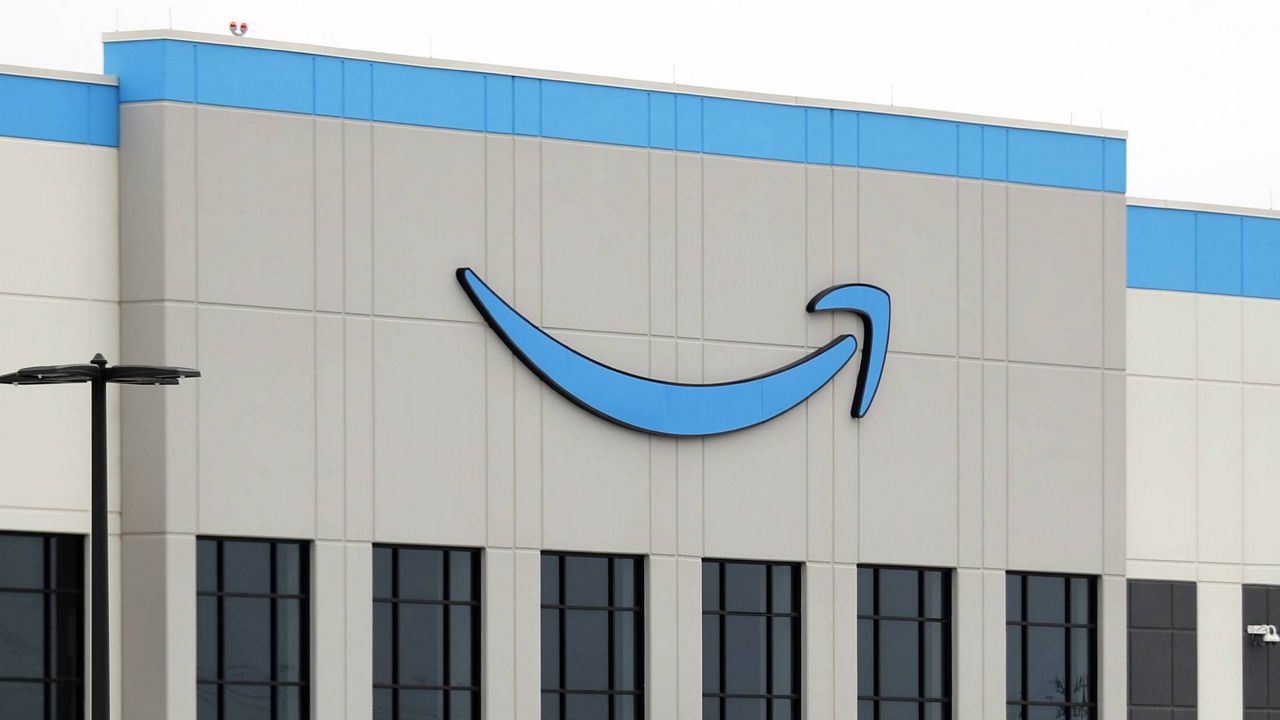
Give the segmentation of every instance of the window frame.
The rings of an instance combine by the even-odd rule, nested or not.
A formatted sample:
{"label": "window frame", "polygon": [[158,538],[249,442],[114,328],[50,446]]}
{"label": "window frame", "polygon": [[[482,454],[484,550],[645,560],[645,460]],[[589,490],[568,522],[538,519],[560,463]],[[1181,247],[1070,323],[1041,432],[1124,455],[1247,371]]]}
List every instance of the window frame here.
{"label": "window frame", "polygon": [[[0,595],[40,595],[42,599],[41,637],[43,656],[41,660],[42,672],[40,676],[0,676],[0,685],[41,685],[43,718],[52,720],[57,709],[55,694],[59,686],[69,686],[75,689],[76,709],[74,717],[82,718],[86,716],[88,664],[89,660],[87,642],[87,539],[84,535],[14,531],[0,531],[0,536],[39,539],[41,547],[41,587],[0,586]],[[59,602],[63,597],[77,600],[69,611],[74,623],[80,657],[67,664],[77,668],[79,677],[58,675],[60,643],[55,642],[55,625],[60,621]],[[72,547],[76,548],[79,572],[75,577],[79,585],[75,588],[63,588],[57,582],[66,577],[57,571],[58,555]]]}
{"label": "window frame", "polygon": [[[705,644],[705,628],[709,619],[717,623],[718,648],[717,657],[720,686],[716,692],[709,692],[707,687],[702,687],[703,715],[705,719],[707,700],[715,701],[717,708],[716,718],[725,718],[727,701],[735,699],[758,699],[764,702],[766,720],[774,720],[776,704],[780,701],[792,703],[791,718],[799,719],[804,716],[803,698],[804,676],[803,575],[804,563],[731,559],[702,558],[700,577],[704,578],[708,565],[717,565],[718,591],[716,610],[708,610],[706,606],[706,587],[702,592],[702,610],[703,640]],[[726,646],[727,642],[726,619],[732,616],[765,618],[766,624],[764,656],[766,692],[762,693],[726,692]],[[765,568],[765,612],[726,610],[726,568],[731,565],[745,565]],[[791,641],[791,673],[793,693],[773,693],[774,669],[774,635],[771,630],[774,619],[788,619],[793,630]],[[791,603],[793,610],[779,612],[774,610],[774,569],[785,567],[791,571]],[[703,672],[705,677],[706,652],[703,656]]]}
{"label": "window frame", "polygon": [[[402,691],[417,691],[440,692],[442,697],[442,717],[454,719],[451,707],[453,692],[468,692],[472,695],[473,719],[478,720],[483,717],[482,702],[483,665],[481,652],[483,647],[482,596],[483,554],[478,548],[405,544],[400,543],[377,543],[372,546],[371,557],[376,564],[376,550],[391,550],[391,597],[380,597],[377,592],[376,565],[371,590],[372,609],[380,603],[391,605],[391,683],[379,683],[375,677],[371,686],[373,690],[389,690],[391,694],[391,720],[396,720],[400,714],[399,696]],[[437,686],[400,683],[400,606],[405,604],[437,606],[442,608],[442,671],[446,683]],[[401,566],[399,556],[401,550],[441,552],[442,556],[441,598],[437,600],[421,598],[400,597]],[[453,685],[450,652],[452,641],[452,629],[448,621],[448,607],[472,607],[473,614],[470,640],[473,684],[469,685]],[[472,558],[470,600],[450,600],[452,578],[452,556],[455,552]],[[370,662],[376,663],[376,649]]]}
{"label": "window frame", "polygon": [[[1010,577],[1020,578],[1020,597],[1021,619],[1014,621],[1006,614],[1005,620],[1006,636],[1006,685],[1008,676],[1008,663],[1007,646],[1009,628],[1016,627],[1020,628],[1019,673],[1021,684],[1020,699],[1015,700],[1005,697],[1006,715],[1011,708],[1021,708],[1020,717],[1026,717],[1027,708],[1059,708],[1069,717],[1096,720],[1099,710],[1098,684],[1099,672],[1099,592],[1100,584],[1097,576],[1081,574],[1023,571],[1007,571],[1005,595],[1007,610],[1008,584]],[[1057,702],[1029,699],[1028,682],[1028,629],[1037,627],[1046,628],[1059,628],[1065,631],[1063,667],[1067,676],[1064,680],[1069,684],[1072,665],[1072,630],[1083,629],[1088,631],[1090,660],[1089,665],[1088,702],[1074,702],[1069,689],[1064,702]],[[1064,580],[1063,611],[1065,622],[1060,623],[1028,620],[1028,578],[1051,578]],[[1071,580],[1084,580],[1088,582],[1090,605],[1087,623],[1073,623]]]}
{"label": "window frame", "polygon": [[[559,687],[547,688],[543,678],[545,674],[540,657],[539,698],[541,720],[565,720],[568,712],[566,698],[572,695],[595,695],[607,698],[608,714],[599,720],[616,720],[618,713],[615,697],[633,697],[633,717],[638,720],[646,717],[647,673],[647,626],[645,622],[648,568],[645,556],[620,553],[598,553],[545,550],[539,554],[539,628],[544,614],[547,610],[556,611],[558,628],[557,653]],[[604,691],[566,688],[566,612],[575,610],[602,611],[608,613],[608,639],[607,644],[609,688]],[[566,602],[566,560],[572,558],[607,559],[608,600],[606,605],[572,604]],[[632,615],[636,646],[638,678],[635,689],[621,690],[616,688],[615,664],[620,652],[616,646],[615,620],[621,612]],[[628,560],[634,563],[638,575],[636,589],[637,600],[634,606],[618,605],[616,595],[616,560]],[[545,602],[545,579],[544,563],[549,557],[557,560],[556,603]],[[548,694],[557,696],[556,718],[545,717],[545,698]]]}
{"label": "window frame", "polygon": [[[871,701],[873,712],[870,718],[858,716],[859,720],[875,720],[881,716],[881,703],[892,702],[912,703],[917,705],[919,719],[924,720],[927,706],[933,705],[941,707],[944,718],[951,718],[954,706],[954,602],[954,569],[944,568],[900,565],[860,564],[858,568],[858,603],[862,595],[862,571],[870,571],[873,575],[872,597],[873,611],[870,615],[863,614],[860,607],[855,608],[856,621],[871,620],[873,628],[871,675],[874,693],[864,696],[860,683],[856,690],[858,704]],[[880,681],[881,621],[913,622],[922,630],[930,625],[937,625],[942,628],[943,656],[944,665],[941,671],[943,690],[939,697],[927,697],[924,689],[926,673],[925,632],[919,632],[917,642],[917,673],[919,692],[917,697],[879,695]],[[880,613],[880,571],[910,571],[916,574],[917,609],[916,616],[885,615]],[[925,596],[926,578],[929,573],[937,573],[942,579],[941,598],[942,618],[927,617]]]}
{"label": "window frame", "polygon": [[[217,719],[225,720],[227,714],[226,691],[228,687],[268,687],[271,693],[270,718],[279,716],[278,688],[298,688],[299,709],[297,717],[301,720],[311,718],[311,658],[312,610],[311,606],[312,546],[311,541],[273,538],[200,535],[197,539],[197,659],[199,655],[200,630],[199,597],[213,597],[216,601],[214,636],[217,644],[215,679],[201,679],[197,663],[196,685],[197,689],[197,717],[199,713],[199,686],[213,686],[217,694]],[[222,675],[225,659],[226,621],[225,602],[227,598],[266,599],[270,600],[270,673],[273,679],[264,681],[229,681]],[[225,591],[226,585],[224,549],[227,542],[265,544],[270,546],[269,569],[271,592]],[[282,600],[297,600],[300,617],[298,681],[277,680],[279,647],[278,604]],[[295,545],[299,551],[298,593],[278,592],[278,555],[276,550],[279,545]],[[216,591],[201,590],[199,586],[199,547],[202,542],[216,543]]]}

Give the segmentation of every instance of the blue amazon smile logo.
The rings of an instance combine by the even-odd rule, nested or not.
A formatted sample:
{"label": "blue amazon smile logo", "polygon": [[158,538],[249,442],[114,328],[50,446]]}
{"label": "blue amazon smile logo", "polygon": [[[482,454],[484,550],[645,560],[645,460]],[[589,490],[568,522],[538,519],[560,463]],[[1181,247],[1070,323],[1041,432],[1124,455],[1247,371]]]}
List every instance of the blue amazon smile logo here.
{"label": "blue amazon smile logo", "polygon": [[[498,296],[468,267],[456,270],[457,280],[491,328],[529,369],[569,400],[600,417],[629,428],[653,434],[681,437],[707,436],[736,431],[766,422],[803,402],[833,378],[855,354],[858,341],[851,335],[842,335],[802,359],[762,375],[726,383],[686,384],[654,380],[614,369],[581,354],[536,327]],[[826,289],[808,302],[808,312],[845,310],[857,314],[863,321],[865,346],[861,359],[851,414],[855,419],[865,415],[873,400],[884,368],[890,320],[890,295],[876,285],[845,284]]]}

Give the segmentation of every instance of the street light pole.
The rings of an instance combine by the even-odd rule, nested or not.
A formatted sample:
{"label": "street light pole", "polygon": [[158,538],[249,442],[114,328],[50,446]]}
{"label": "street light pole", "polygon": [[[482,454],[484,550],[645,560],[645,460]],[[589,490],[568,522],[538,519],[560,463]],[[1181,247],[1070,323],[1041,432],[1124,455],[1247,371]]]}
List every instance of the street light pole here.
{"label": "street light pole", "polygon": [[0,384],[19,385],[33,385],[89,383],[91,387],[91,476],[90,595],[90,708],[92,720],[110,720],[110,649],[109,604],[107,428],[106,405],[106,384],[111,383],[133,385],[177,385],[181,379],[200,377],[200,371],[188,368],[157,366],[108,366],[107,360],[98,353],[87,365],[41,366],[25,368],[0,377]]}
{"label": "street light pole", "polygon": [[91,561],[90,669],[91,673],[91,719],[96,720],[107,720],[110,716],[109,632],[108,551],[108,489],[106,413],[106,379],[103,372],[107,362],[100,353],[90,362],[100,370],[91,381],[91,529],[90,543]]}

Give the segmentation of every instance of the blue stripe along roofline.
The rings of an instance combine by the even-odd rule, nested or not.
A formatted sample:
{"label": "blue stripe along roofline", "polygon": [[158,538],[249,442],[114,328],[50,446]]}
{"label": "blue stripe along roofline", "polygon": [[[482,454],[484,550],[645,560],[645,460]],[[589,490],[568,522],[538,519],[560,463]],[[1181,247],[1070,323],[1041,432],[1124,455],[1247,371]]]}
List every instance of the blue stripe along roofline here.
{"label": "blue stripe along roofline", "polygon": [[1123,139],[861,111],[762,102],[344,58],[299,52],[167,39],[150,39],[107,42],[105,67],[120,78],[122,102],[165,100],[484,132],[512,134],[760,159],[882,169],[1117,193],[1125,192],[1125,143]]}
{"label": "blue stripe along roofline", "polygon": [[119,145],[118,116],[118,88],[113,85],[0,72],[0,137],[6,137],[114,147]]}
{"label": "blue stripe along roofline", "polygon": [[1200,210],[1133,205],[1128,207],[1127,222],[1128,251],[1127,264],[1127,284],[1129,288],[1162,290],[1260,298],[1280,299],[1280,219]]}

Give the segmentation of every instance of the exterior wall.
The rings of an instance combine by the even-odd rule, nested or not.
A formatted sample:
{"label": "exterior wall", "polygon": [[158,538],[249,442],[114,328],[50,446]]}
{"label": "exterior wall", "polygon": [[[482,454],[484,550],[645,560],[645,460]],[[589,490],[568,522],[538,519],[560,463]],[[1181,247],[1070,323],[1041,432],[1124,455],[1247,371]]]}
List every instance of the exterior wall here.
{"label": "exterior wall", "polygon": [[1147,200],[1131,208],[1128,354],[1128,573],[1133,577],[1199,582],[1200,667],[1214,672],[1200,672],[1200,712],[1207,717],[1239,717],[1242,712],[1242,628],[1253,620],[1242,616],[1241,584],[1280,584],[1280,529],[1270,517],[1280,483],[1274,459],[1280,425],[1280,377],[1275,370],[1280,353],[1280,297],[1274,287],[1280,268],[1280,220],[1260,211],[1243,217],[1243,211],[1203,206],[1160,207]]}
{"label": "exterior wall", "polygon": [[[112,361],[119,361],[116,105],[116,87],[110,78],[0,66],[0,108],[21,108],[21,112],[0,112],[0,258],[0,374],[31,365],[85,363],[99,351]],[[90,527],[90,398],[86,385],[27,388],[3,387],[0,396],[0,529],[20,531],[88,535]],[[110,534],[118,535],[120,516],[120,389],[108,389]],[[119,545],[112,547],[114,614],[119,619]]]}
{"label": "exterior wall", "polygon": [[[485,548],[484,702],[489,717],[534,717],[539,706],[538,551],[544,549],[624,552],[648,556],[648,702],[651,717],[700,717],[700,557],[754,558],[805,562],[805,715],[849,718],[855,710],[856,563],[904,563],[957,568],[957,717],[992,717],[1004,714],[1004,569],[1101,574],[1103,717],[1124,714],[1125,431],[1124,198],[1101,189],[1081,190],[952,176],[741,157],[202,104],[161,99],[121,106],[122,345],[125,358],[200,367],[204,378],[161,395],[125,397],[125,455],[126,716],[189,717],[195,712],[195,535],[216,534],[314,539],[315,599],[312,651],[316,717],[369,717],[371,542],[433,543]],[[861,422],[848,418],[855,374],[847,370],[802,406],[758,428],[716,438],[678,440],[645,436],[610,425],[568,403],[521,366],[481,321],[452,277],[470,265],[517,309],[577,349],[624,370],[663,379],[708,383],[752,375],[790,362],[841,332],[862,332],[855,319],[806,315],[804,301],[832,284],[863,280],[889,289],[895,310],[888,365],[875,406]]]}

